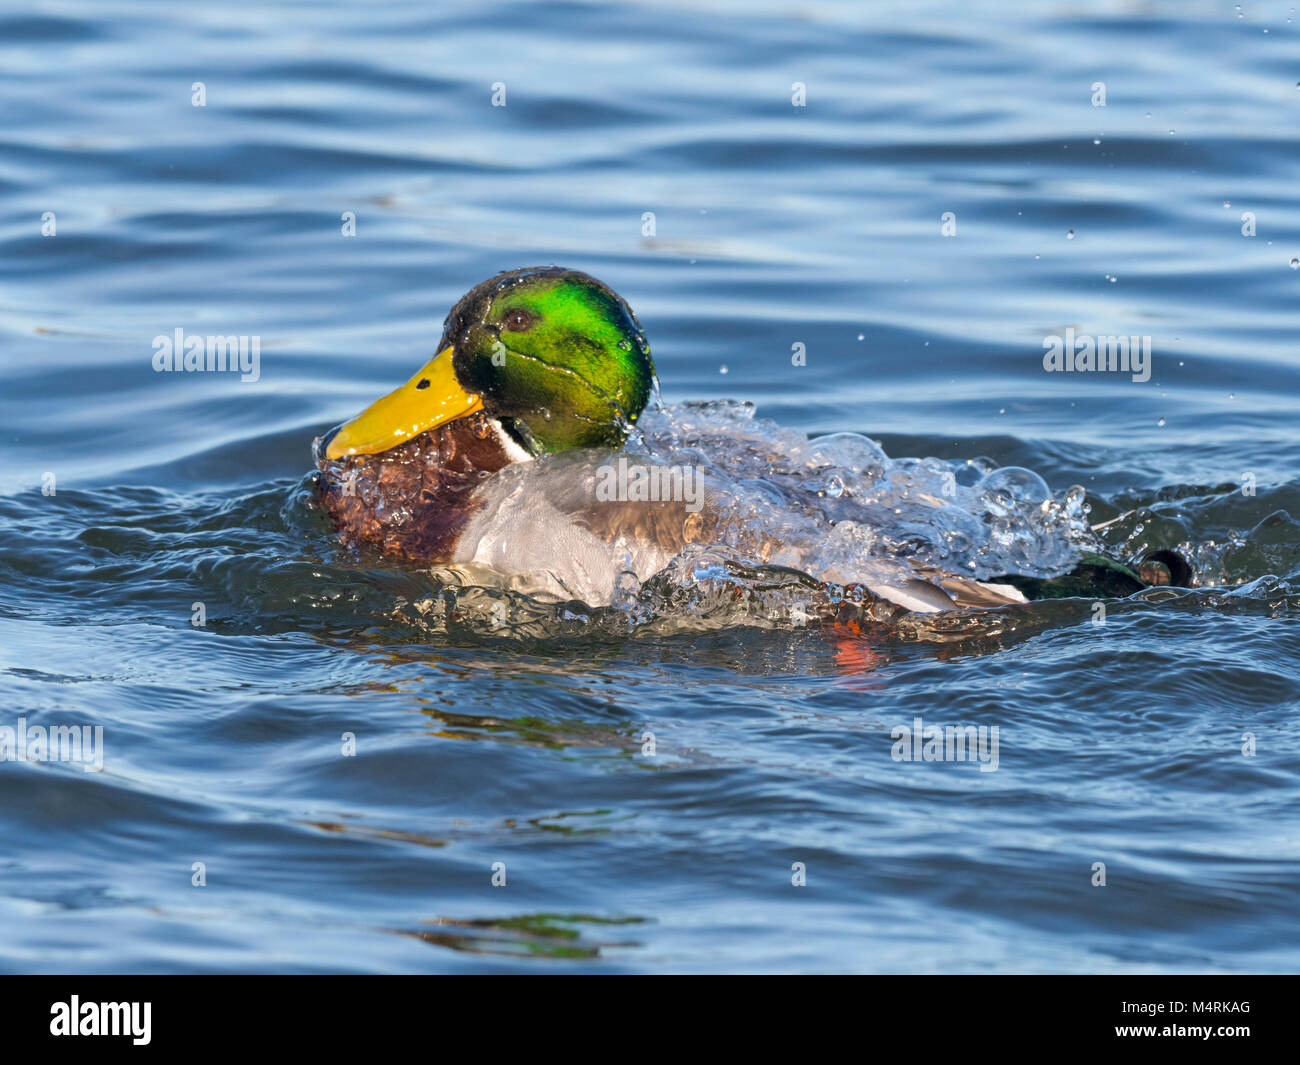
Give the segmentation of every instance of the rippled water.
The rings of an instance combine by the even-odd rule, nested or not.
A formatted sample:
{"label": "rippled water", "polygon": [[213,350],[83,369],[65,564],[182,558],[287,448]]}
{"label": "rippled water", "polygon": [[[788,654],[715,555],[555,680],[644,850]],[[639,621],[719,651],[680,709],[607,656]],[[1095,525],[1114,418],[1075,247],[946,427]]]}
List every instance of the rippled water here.
{"label": "rippled water", "polygon": [[[1300,364],[1294,351],[1300,256],[1300,20],[1287,4],[1161,3],[983,4],[491,4],[442,15],[419,3],[173,6],[105,1],[0,11],[0,365],[7,460],[0,469],[0,655],[6,724],[103,726],[103,766],[0,761],[0,966],[7,970],[1183,971],[1300,969],[1300,743],[1293,722],[1300,707]],[[340,547],[313,498],[310,441],[427,360],[454,299],[495,270],[552,261],[594,273],[627,297],[647,330],[667,405],[736,398],[794,436],[862,433],[916,477],[1016,466],[1037,472],[1059,499],[1080,484],[1099,538],[1120,558],[1176,546],[1193,562],[1193,589],[1150,589],[1124,601],[1060,600],[870,630],[834,610],[803,625],[781,612],[791,574],[695,558],[603,610],[510,593],[508,626],[485,624],[503,589]],[[153,372],[153,342],[175,332],[261,337],[259,377]],[[1044,372],[1045,340],[1075,335],[1151,337],[1150,375]],[[895,731],[923,724],[999,727],[998,765],[894,760]],[[807,487],[825,508],[845,506],[839,474]],[[809,534],[799,564],[832,563],[834,544]],[[865,529],[899,532],[909,515],[875,513]],[[952,544],[911,524],[918,554]]]}

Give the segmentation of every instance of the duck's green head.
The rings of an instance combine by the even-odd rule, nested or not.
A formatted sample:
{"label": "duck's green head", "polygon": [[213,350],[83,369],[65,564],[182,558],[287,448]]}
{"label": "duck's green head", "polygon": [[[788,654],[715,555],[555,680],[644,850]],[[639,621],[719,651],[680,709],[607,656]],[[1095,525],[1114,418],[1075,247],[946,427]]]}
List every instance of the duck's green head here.
{"label": "duck's green head", "polygon": [[506,433],[531,453],[620,446],[648,403],[655,377],[646,340],[630,308],[612,289],[587,274],[554,266],[507,271],[480,284],[463,296],[448,315],[437,355],[405,384],[346,423],[327,441],[327,458],[384,452],[430,429],[481,410],[499,422]]}

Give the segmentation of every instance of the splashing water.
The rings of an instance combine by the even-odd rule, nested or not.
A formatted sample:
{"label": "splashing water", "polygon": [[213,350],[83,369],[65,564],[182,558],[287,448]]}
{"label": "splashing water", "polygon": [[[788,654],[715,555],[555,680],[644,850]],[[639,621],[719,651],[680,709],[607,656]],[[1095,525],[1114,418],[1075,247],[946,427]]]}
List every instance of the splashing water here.
{"label": "splashing water", "polygon": [[[653,576],[682,585],[710,580],[745,567],[782,567],[829,584],[906,581],[917,576],[916,564],[983,581],[1005,573],[1048,578],[1070,570],[1084,548],[1095,548],[1081,486],[1054,495],[1037,473],[1019,467],[997,467],[991,460],[890,459],[875,441],[854,432],[811,438],[756,416],[753,404],[718,400],[648,410],[623,453],[583,452],[548,456],[502,469],[476,492],[483,506],[464,536],[456,564],[434,572],[457,583],[503,587],[544,599],[574,599],[594,607],[633,604]],[[658,472],[685,505],[685,546],[668,538],[629,534],[602,538],[574,514],[596,509],[600,482],[621,458],[623,467]]]}

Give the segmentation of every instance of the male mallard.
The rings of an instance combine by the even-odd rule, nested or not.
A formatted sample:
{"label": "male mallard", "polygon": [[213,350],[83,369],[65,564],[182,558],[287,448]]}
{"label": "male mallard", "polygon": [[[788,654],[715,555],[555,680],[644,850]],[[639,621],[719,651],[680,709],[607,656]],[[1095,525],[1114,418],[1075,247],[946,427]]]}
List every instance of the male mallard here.
{"label": "male mallard", "polygon": [[[314,443],[323,501],[346,542],[370,543],[413,560],[468,565],[542,576],[530,590],[607,603],[620,573],[629,569],[644,581],[692,542],[707,543],[721,518],[706,496],[701,507],[678,501],[601,501],[586,487],[563,483],[563,470],[513,495],[498,489],[485,515],[484,484],[502,468],[544,455],[621,448],[655,389],[654,368],[644,334],[628,304],[606,285],[586,274],[551,266],[507,271],[474,287],[450,310],[436,355],[403,385]],[[910,610],[925,611],[1015,603],[1055,594],[1126,594],[1148,583],[1126,568],[1096,556],[1061,584],[1011,577],[985,583],[919,567],[904,579],[864,576],[860,580],[874,595]],[[754,554],[766,560],[774,545],[755,541]]]}

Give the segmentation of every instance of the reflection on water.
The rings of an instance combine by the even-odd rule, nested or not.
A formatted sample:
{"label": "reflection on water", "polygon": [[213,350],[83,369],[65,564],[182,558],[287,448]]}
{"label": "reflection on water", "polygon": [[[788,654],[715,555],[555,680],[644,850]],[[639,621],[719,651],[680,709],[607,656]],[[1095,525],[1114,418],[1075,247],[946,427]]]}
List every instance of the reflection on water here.
{"label": "reflection on water", "polygon": [[641,945],[635,940],[594,940],[589,937],[605,926],[636,925],[645,919],[637,917],[611,919],[579,914],[531,914],[513,918],[464,920],[439,919],[428,921],[435,929],[399,930],[397,934],[408,936],[439,947],[476,954],[528,955],[559,959],[592,959],[600,957],[603,951],[613,948],[629,948]]}

